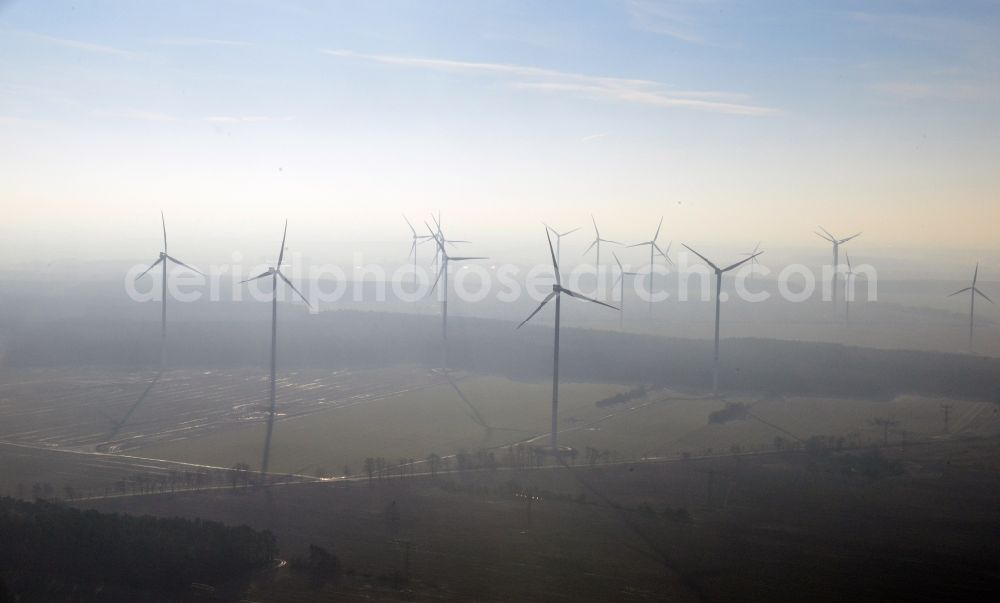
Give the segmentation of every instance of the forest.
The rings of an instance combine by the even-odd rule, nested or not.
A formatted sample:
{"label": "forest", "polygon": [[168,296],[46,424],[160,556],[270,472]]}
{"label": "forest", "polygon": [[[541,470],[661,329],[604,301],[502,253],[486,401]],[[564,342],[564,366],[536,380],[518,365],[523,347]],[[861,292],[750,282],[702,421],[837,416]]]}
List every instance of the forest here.
{"label": "forest", "polygon": [[[889,399],[902,393],[1000,402],[1000,359],[962,354],[862,348],[837,344],[748,338],[722,340],[720,381],[724,390],[779,395],[824,395]],[[349,311],[309,314],[289,311],[279,330],[280,367],[317,368],[376,368],[400,364],[442,366],[440,318],[435,316]],[[566,380],[660,386],[697,390],[711,384],[711,341],[643,335],[613,331],[562,328],[561,372]],[[62,319],[24,324],[12,330],[7,342],[5,364],[16,367],[50,367],[83,366],[136,370],[153,369],[159,360],[158,325],[141,321],[97,319]],[[509,322],[455,316],[449,320],[449,368],[528,381],[548,380],[551,373],[552,327],[541,323],[516,330]],[[178,321],[172,325],[167,347],[168,368],[267,367],[269,340],[267,324],[243,320]]]}
{"label": "forest", "polygon": [[212,521],[113,514],[78,509],[42,500],[31,502],[5,497],[0,499],[0,564],[8,593],[36,601],[72,592],[92,592],[107,589],[115,591],[134,589],[162,592],[187,588],[193,583],[213,583],[242,577],[269,564],[278,553],[272,533],[243,526],[232,527]]}

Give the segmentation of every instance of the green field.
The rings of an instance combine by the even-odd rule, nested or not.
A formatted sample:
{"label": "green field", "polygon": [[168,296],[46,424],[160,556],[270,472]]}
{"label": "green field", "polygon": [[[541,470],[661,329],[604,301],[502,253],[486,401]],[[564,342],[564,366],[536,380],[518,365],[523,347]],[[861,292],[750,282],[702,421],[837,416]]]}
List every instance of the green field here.
{"label": "green field", "polygon": [[996,433],[1000,425],[994,406],[983,402],[953,401],[907,396],[887,402],[850,399],[818,398],[782,398],[765,400],[731,397],[728,401],[748,405],[752,416],[721,423],[709,423],[709,414],[726,406],[724,402],[710,399],[687,399],[655,392],[642,400],[608,408],[604,419],[577,430],[567,432],[562,438],[563,444],[582,449],[587,446],[616,452],[619,458],[674,457],[686,452],[696,455],[730,452],[735,444],[742,451],[773,449],[775,437],[782,437],[787,441],[806,440],[814,436],[844,437],[847,445],[882,443],[883,434],[879,426],[872,423],[877,418],[890,418],[896,423],[889,429],[889,443],[925,440],[944,436],[942,403],[950,403],[950,431],[952,435],[987,435]]}
{"label": "green field", "polygon": [[[551,386],[547,383],[522,383],[494,377],[468,377],[457,382],[466,397],[492,429],[486,430],[476,422],[470,409],[447,383],[408,392],[388,398],[278,421],[274,428],[271,464],[272,471],[315,474],[320,468],[332,475],[341,475],[345,466],[360,474],[365,457],[383,457],[394,464],[401,458],[422,460],[432,452],[444,456],[460,451],[503,446],[549,432]],[[258,468],[266,426],[260,421],[244,427],[148,447],[134,452],[141,456],[227,467],[243,461]],[[560,409],[561,429],[595,420],[608,412],[596,406],[597,401],[628,389],[617,385],[568,383],[560,386]]]}

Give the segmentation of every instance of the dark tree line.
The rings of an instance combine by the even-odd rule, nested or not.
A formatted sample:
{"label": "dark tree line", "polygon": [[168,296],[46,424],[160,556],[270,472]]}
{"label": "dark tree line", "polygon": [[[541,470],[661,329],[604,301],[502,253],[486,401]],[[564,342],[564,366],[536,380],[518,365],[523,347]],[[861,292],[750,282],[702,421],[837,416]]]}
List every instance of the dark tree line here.
{"label": "dark tree line", "polygon": [[44,501],[28,502],[0,497],[0,566],[23,587],[29,587],[33,577],[35,584],[54,581],[69,585],[111,585],[161,591],[188,587],[193,582],[208,583],[239,577],[272,561],[277,553],[274,535],[267,531],[257,531],[246,526],[233,527],[211,521],[111,514],[80,510]]}
{"label": "dark tree line", "polygon": [[[778,394],[827,395],[884,398],[907,393],[1000,402],[1000,359],[941,353],[854,348],[837,344],[759,339],[731,339],[722,341],[721,383],[724,389]],[[438,365],[440,356],[440,317],[389,313],[338,311],[309,316],[286,313],[280,333],[283,365],[304,368],[375,368],[396,364]],[[711,382],[711,342],[564,327],[561,372],[569,380],[705,389]],[[110,366],[140,369],[155,366],[159,358],[158,325],[144,322],[66,320],[22,326],[10,339],[6,362],[12,366]],[[526,380],[547,380],[551,370],[551,326],[529,326],[516,332],[510,322],[456,317],[450,321],[450,357],[453,368]],[[212,366],[266,366],[268,350],[259,333],[237,321],[176,322],[169,355],[177,362],[196,369]]]}

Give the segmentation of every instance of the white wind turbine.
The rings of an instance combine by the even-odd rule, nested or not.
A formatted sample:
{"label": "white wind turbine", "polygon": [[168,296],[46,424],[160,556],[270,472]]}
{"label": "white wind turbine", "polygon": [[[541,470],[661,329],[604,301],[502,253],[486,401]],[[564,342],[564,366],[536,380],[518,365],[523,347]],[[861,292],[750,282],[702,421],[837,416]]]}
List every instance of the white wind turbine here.
{"label": "white wind turbine", "polygon": [[975,300],[977,294],[981,296],[992,304],[993,302],[990,298],[977,287],[978,271],[979,263],[977,262],[974,273],[971,286],[964,288],[953,293],[949,296],[954,296],[966,292],[970,292],[970,306],[969,329],[969,348],[972,352],[973,346]]}
{"label": "white wind turbine", "polygon": [[418,235],[413,226],[404,214],[403,217],[411,231],[412,235],[412,241],[409,256],[412,256],[413,260],[414,273],[413,277],[416,284],[417,280],[417,245],[426,242],[434,237],[430,235]]}
{"label": "white wind turbine", "polygon": [[595,238],[589,247],[585,250],[584,255],[592,249],[596,247],[596,265],[599,273],[600,265],[600,246],[602,242],[620,245],[622,244],[620,242],[607,239],[604,239],[601,235],[597,225],[596,220],[592,214],[592,220],[595,231]]}
{"label": "white wind turbine", "polygon": [[599,301],[562,287],[559,267],[548,229],[546,229],[546,235],[553,264],[553,268],[556,281],[552,286],[552,291],[529,316],[515,328],[519,329],[529,321],[550,301],[555,298],[554,356],[553,367],[552,409],[550,443],[553,455],[557,455],[559,451],[558,446],[558,401],[559,371],[559,352],[561,301],[561,294],[594,303],[617,310],[614,306]]}
{"label": "white wind turbine", "polygon": [[850,316],[849,312],[850,308],[850,304],[854,293],[854,283],[856,274],[853,269],[849,254],[845,254],[847,267],[847,271],[845,274],[845,289],[844,293],[845,299],[845,320],[846,326],[850,327]]}
{"label": "white wind turbine", "polygon": [[620,329],[623,329],[624,311],[624,290],[625,285],[624,281],[624,277],[629,276],[640,276],[640,273],[634,272],[629,272],[625,271],[617,255],[613,252],[614,257],[619,269],[619,274],[614,284],[620,284],[620,303],[621,305],[619,309],[620,315]]}
{"label": "white wind turbine", "polygon": [[654,251],[658,252],[669,262],[669,258],[665,252],[658,246],[657,241],[660,230],[662,226],[663,219],[662,215],[652,240],[638,243],[628,246],[631,248],[649,245],[650,257],[649,266],[650,270],[649,277],[649,312],[652,313],[653,299],[654,263]]}
{"label": "white wind turbine", "polygon": [[556,257],[557,261],[561,262],[561,238],[581,229],[578,227],[561,233],[547,224],[542,222],[546,229],[556,236]]}
{"label": "white wind turbine", "polygon": [[[202,272],[184,263],[168,254],[167,235],[165,227],[165,218],[161,210],[161,221],[163,236],[163,249],[159,254],[158,258],[145,270],[136,277],[136,281],[149,272],[159,264],[163,264],[162,272],[161,295],[161,346],[165,346],[166,332],[167,280],[167,263],[172,262],[180,266],[188,269],[200,275],[205,276]],[[163,352],[161,349],[161,366],[163,359]]]}
{"label": "white wind turbine", "polygon": [[449,256],[444,245],[449,242],[469,242],[467,241],[447,241],[443,236],[436,233],[425,223],[437,245],[440,258],[441,266],[429,293],[433,293],[439,281],[442,282],[442,363],[442,368],[447,369],[448,356],[447,351],[447,328],[448,306],[448,267],[450,262],[455,261],[482,260],[489,258],[480,256]]}
{"label": "white wind turbine", "polygon": [[268,472],[270,451],[274,419],[276,411],[276,361],[277,345],[276,341],[277,335],[277,294],[279,278],[287,284],[306,304],[311,310],[311,306],[306,298],[281,271],[283,257],[287,232],[287,221],[286,219],[277,264],[266,271],[254,277],[241,281],[241,284],[270,276],[272,283],[272,310],[270,372],[270,403],[264,448],[261,465],[261,475],[266,476]]}
{"label": "white wind turbine", "polygon": [[[431,237],[441,241],[445,244],[455,247],[459,244],[471,243],[466,240],[459,240],[447,239],[443,233],[441,215],[440,210],[436,217],[432,212],[431,217],[432,221],[435,223],[436,231],[431,231]],[[434,264],[434,269],[437,273],[440,268],[440,257],[441,246],[437,245],[435,249]]]}
{"label": "white wind turbine", "polygon": [[833,249],[833,271],[831,278],[832,301],[836,304],[837,298],[837,274],[839,267],[839,246],[861,235],[861,232],[845,238],[839,239],[821,226],[818,227],[824,232],[815,232],[816,235],[832,243]]}
{"label": "white wind turbine", "polygon": [[713,384],[712,389],[713,395],[717,395],[718,389],[719,359],[720,312],[721,308],[721,291],[722,277],[723,273],[730,271],[752,260],[764,252],[759,252],[738,262],[730,265],[724,268],[720,268],[705,257],[687,245],[682,245],[703,260],[714,270],[716,278],[715,313],[714,348],[713,358],[714,362],[713,371]]}
{"label": "white wind turbine", "polygon": [[136,277],[136,281],[162,262],[161,299],[161,319],[160,366],[157,373],[141,395],[131,406],[122,419],[113,422],[114,426],[110,437],[115,437],[134,412],[142,403],[149,394],[160,378],[165,366],[166,332],[167,281],[167,265],[169,261],[203,276],[206,276],[198,270],[184,263],[168,254],[167,236],[165,226],[165,218],[161,210],[161,223],[163,234],[163,248],[158,257],[149,267]]}
{"label": "white wind turbine", "polygon": [[[761,242],[758,242],[754,248],[751,252],[742,253],[741,255],[747,257],[754,256],[760,251]],[[759,265],[759,261],[754,257],[753,257],[751,262],[751,266]],[[752,281],[754,273],[752,270],[749,277]]]}

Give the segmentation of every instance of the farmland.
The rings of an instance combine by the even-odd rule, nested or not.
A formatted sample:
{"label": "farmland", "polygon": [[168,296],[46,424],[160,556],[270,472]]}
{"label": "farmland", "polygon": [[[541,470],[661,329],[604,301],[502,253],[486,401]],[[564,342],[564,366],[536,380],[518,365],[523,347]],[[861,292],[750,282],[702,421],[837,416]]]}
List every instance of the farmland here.
{"label": "farmland", "polygon": [[[1000,442],[996,438],[971,441],[942,441],[913,446],[884,448],[878,454],[787,452],[776,454],[577,467],[463,472],[440,476],[293,485],[254,491],[180,493],[175,495],[126,497],[79,503],[99,510],[205,517],[272,529],[284,555],[301,555],[311,543],[336,553],[345,571],[331,584],[308,585],[292,573],[281,571],[240,586],[240,596],[257,600],[319,601],[334,596],[391,599],[565,600],[853,600],[982,598],[1000,575],[994,557],[988,553],[1000,531],[995,512]],[[840,468],[867,458],[888,469],[862,475],[843,472]],[[964,491],[963,512],[955,516],[950,503],[956,490]]]}
{"label": "farmland", "polygon": [[[494,448],[529,439],[549,432],[551,385],[521,383],[493,377],[471,377],[454,382],[461,393],[439,377],[433,386],[408,391],[361,405],[351,405],[301,417],[287,417],[276,423],[271,465],[278,471],[302,473],[324,468],[339,475],[345,465],[359,472],[366,456],[382,456],[395,462],[399,459],[423,459],[430,453],[451,454],[461,449]],[[264,436],[264,425],[258,422],[238,430],[230,430],[209,436],[143,448],[140,454],[156,458],[229,466],[239,462],[256,463]],[[562,416],[567,424],[593,420],[604,413],[595,405],[597,401],[626,389],[620,386],[589,384],[566,384],[561,388]]]}

